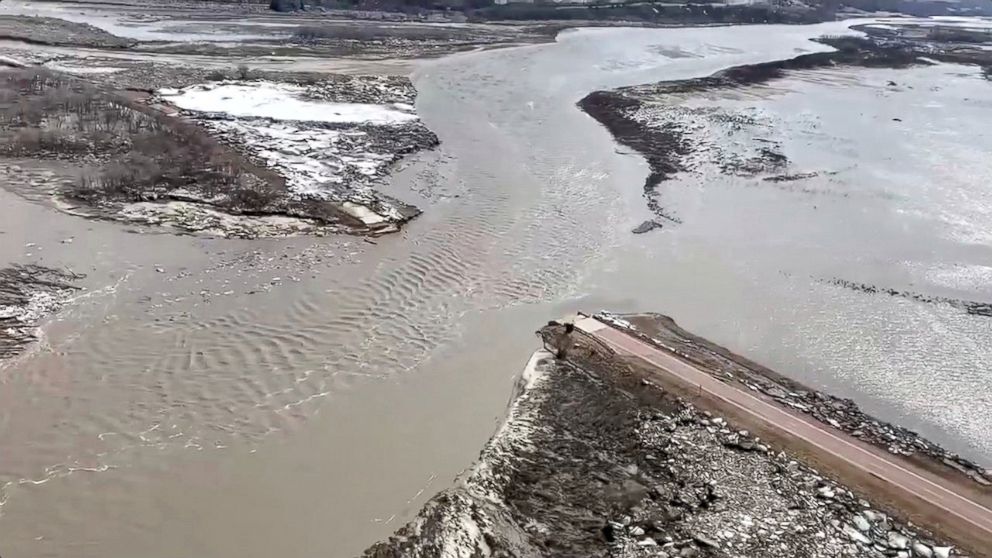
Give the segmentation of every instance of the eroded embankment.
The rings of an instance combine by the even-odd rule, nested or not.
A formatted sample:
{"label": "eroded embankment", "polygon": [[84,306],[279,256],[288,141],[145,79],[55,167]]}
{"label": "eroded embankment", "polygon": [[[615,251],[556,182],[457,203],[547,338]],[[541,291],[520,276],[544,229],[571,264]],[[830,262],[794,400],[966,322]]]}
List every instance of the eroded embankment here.
{"label": "eroded embankment", "polygon": [[564,350],[565,360],[554,360],[547,353],[536,356],[529,370],[542,373],[525,375],[526,388],[513,403],[507,422],[487,445],[475,467],[456,486],[434,497],[417,517],[390,539],[368,549],[365,557],[436,556],[754,556],[957,556],[951,547],[920,528],[907,525],[880,511],[863,494],[856,494],[789,455],[720,418],[698,408],[649,380],[590,338],[569,336],[567,344],[562,326],[550,326],[540,332],[548,344]]}

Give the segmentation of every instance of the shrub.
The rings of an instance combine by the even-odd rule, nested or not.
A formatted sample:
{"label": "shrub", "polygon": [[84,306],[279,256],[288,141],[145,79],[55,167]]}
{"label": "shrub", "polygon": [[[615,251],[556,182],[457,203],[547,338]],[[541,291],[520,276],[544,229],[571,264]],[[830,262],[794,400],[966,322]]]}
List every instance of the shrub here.
{"label": "shrub", "polygon": [[16,131],[9,142],[5,147],[8,152],[24,155],[53,154],[77,154],[84,153],[90,150],[93,144],[87,139],[62,130],[44,130],[36,128],[23,128]]}
{"label": "shrub", "polygon": [[232,208],[250,212],[256,211],[271,210],[272,206],[279,198],[279,193],[266,183],[252,181],[242,175],[228,197],[228,203]]}
{"label": "shrub", "polygon": [[283,12],[289,12],[299,10],[304,7],[303,0],[270,0],[270,9],[274,11]]}

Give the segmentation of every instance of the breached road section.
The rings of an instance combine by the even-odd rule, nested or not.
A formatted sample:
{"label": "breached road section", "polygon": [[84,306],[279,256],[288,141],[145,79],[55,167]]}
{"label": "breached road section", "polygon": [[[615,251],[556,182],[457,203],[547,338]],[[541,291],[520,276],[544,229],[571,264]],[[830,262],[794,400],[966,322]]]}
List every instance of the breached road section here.
{"label": "breached road section", "polygon": [[[864,455],[846,471],[834,467],[845,453],[817,454],[790,442],[788,433],[750,419],[729,401],[714,405],[716,390],[739,390],[742,397],[759,397],[708,370],[699,369],[689,359],[650,341],[669,323],[646,315],[626,317],[606,315],[599,319],[585,317],[550,324],[539,332],[548,351],[535,354],[521,380],[521,393],[513,402],[506,422],[484,449],[476,465],[459,485],[434,497],[417,518],[391,538],[368,549],[365,557],[489,556],[756,557],[777,556],[832,557],[844,556],[911,557],[987,556],[988,541],[982,531],[983,487],[963,485],[965,478],[948,475],[947,483],[958,490],[923,486],[910,505],[883,481],[889,470],[913,470],[917,466],[863,444]],[[932,490],[960,500],[951,513],[968,515],[976,524],[934,516],[925,508]],[[672,380],[672,368],[694,370],[696,384]],[[804,427],[825,432],[831,427],[794,414],[790,420],[804,421]],[[879,476],[866,471],[865,455],[883,464]],[[697,337],[700,352],[712,346]],[[785,407],[761,400],[787,414]],[[658,354],[671,361],[654,362]],[[847,436],[838,430],[828,436]]]}
{"label": "breached road section", "polygon": [[389,540],[373,546],[363,555],[369,558],[461,558],[499,556],[532,556],[540,553],[540,547],[529,540],[527,530],[534,527],[519,523],[506,505],[506,493],[516,488],[514,474],[519,456],[536,451],[543,436],[540,431],[542,410],[548,399],[550,375],[555,366],[551,353],[537,351],[529,360],[520,379],[506,421],[489,442],[474,467],[464,474],[456,485],[431,499],[416,518],[400,530]]}

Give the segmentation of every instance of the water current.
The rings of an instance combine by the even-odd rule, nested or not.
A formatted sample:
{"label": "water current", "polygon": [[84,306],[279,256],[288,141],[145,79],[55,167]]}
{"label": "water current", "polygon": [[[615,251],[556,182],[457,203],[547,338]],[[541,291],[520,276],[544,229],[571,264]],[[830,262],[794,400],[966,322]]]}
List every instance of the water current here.
{"label": "water current", "polygon": [[[155,234],[66,216],[0,190],[0,260],[65,265],[87,273],[87,291],[50,325],[39,348],[0,371],[0,551],[11,556],[158,557],[350,556],[393,531],[469,464],[500,421],[515,377],[538,344],[532,332],[549,319],[577,309],[654,310],[671,314],[683,325],[801,380],[847,394],[886,418],[905,421],[955,448],[992,456],[992,440],[984,437],[992,403],[974,390],[986,379],[991,322],[946,309],[847,291],[815,280],[825,271],[847,276],[864,266],[860,251],[828,271],[794,255],[828,247],[836,231],[812,215],[810,199],[777,190],[689,186],[671,199],[688,217],[684,225],[638,237],[628,231],[649,216],[640,193],[647,167],[640,157],[617,146],[603,128],[574,105],[591,90],[704,75],[729,66],[776,59],[825,48],[807,39],[847,28],[839,23],[805,27],[738,27],[666,30],[609,29],[566,32],[553,44],[464,54],[422,63],[414,72],[420,118],[441,137],[442,149],[407,163],[391,180],[387,191],[423,207],[426,213],[399,234],[370,241],[347,237],[240,241]],[[849,210],[867,243],[873,222],[897,230],[922,220],[898,199],[887,202],[832,201],[831,220]],[[987,244],[942,239],[939,248],[957,241],[954,262],[988,260]],[[962,211],[952,197],[936,197],[946,215]],[[935,257],[927,263],[948,273],[957,268]]]}

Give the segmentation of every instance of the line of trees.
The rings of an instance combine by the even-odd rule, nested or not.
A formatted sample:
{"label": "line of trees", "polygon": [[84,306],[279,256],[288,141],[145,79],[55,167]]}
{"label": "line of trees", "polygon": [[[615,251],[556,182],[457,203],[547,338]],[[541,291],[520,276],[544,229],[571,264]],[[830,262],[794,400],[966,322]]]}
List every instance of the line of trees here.
{"label": "line of trees", "polygon": [[270,0],[271,10],[283,12],[320,8],[417,13],[432,11],[460,11],[477,20],[507,19],[512,20],[567,20],[571,19],[604,20],[733,22],[748,23],[762,22],[795,23],[818,21],[831,18],[839,9],[847,7],[868,11],[889,11],[921,16],[967,13],[978,15],[992,15],[992,0],[958,0],[954,2],[943,0],[812,0],[805,6],[776,5],[775,0],[760,4],[722,4],[720,0],[695,0],[683,3],[640,1],[632,3],[604,0],[586,4],[564,2],[559,4],[549,0],[517,1],[497,5],[495,0]]}

